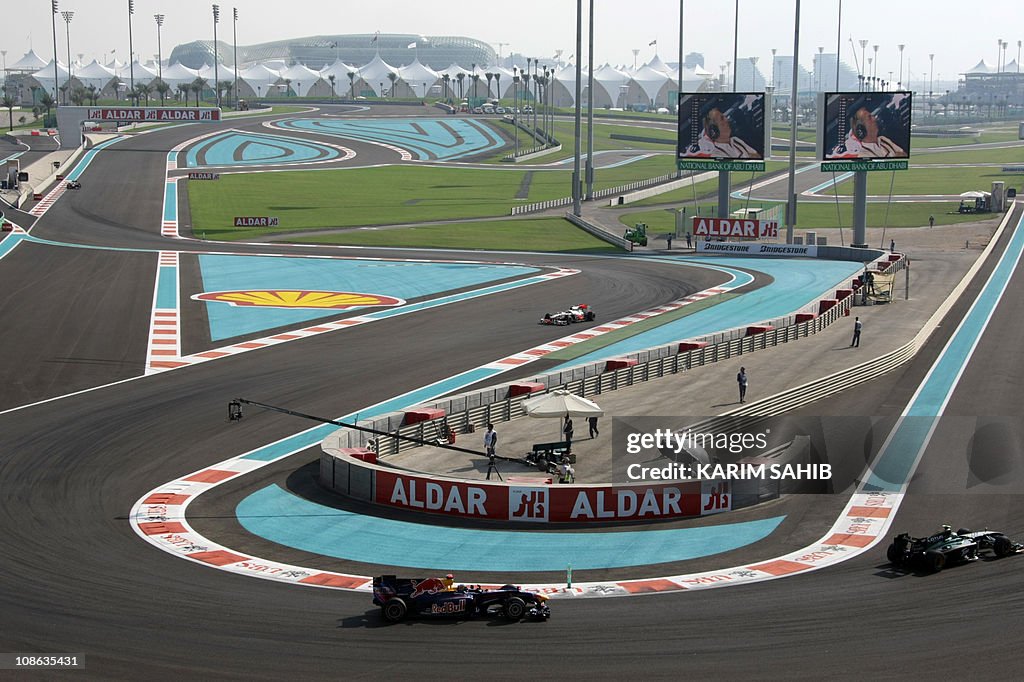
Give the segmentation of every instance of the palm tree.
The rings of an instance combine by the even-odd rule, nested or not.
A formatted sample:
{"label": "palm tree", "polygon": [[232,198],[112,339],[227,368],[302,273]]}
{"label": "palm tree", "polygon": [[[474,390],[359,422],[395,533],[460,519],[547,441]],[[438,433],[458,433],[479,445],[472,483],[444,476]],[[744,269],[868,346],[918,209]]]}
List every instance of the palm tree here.
{"label": "palm tree", "polygon": [[460,101],[464,96],[464,85],[465,73],[461,71],[456,77],[459,87],[459,95]]}
{"label": "palm tree", "polygon": [[208,81],[198,76],[190,85],[190,89],[196,94],[196,106],[200,106],[200,96],[208,86]]}
{"label": "palm tree", "polygon": [[178,96],[179,100],[183,98],[187,107],[188,101],[188,93],[190,90],[190,86],[187,84],[181,83],[176,86],[178,92]]}
{"label": "palm tree", "polygon": [[450,98],[448,97],[448,93],[450,78],[450,74],[443,74],[442,78],[444,90],[444,97],[446,101],[450,103]]}
{"label": "palm tree", "polygon": [[81,106],[87,97],[87,91],[82,86],[77,86],[71,90],[70,99],[75,106]]}
{"label": "palm tree", "polygon": [[473,94],[474,102],[478,97],[478,82],[480,78],[479,74],[473,73],[471,77],[473,84]]}
{"label": "palm tree", "polygon": [[87,97],[92,105],[96,107],[97,100],[98,102],[99,93],[95,85],[90,84],[86,90],[87,92]]}
{"label": "palm tree", "polygon": [[159,94],[162,107],[164,104],[167,93],[171,90],[171,87],[165,82],[159,79],[156,79],[154,88]]}
{"label": "palm tree", "polygon": [[493,72],[486,72],[485,75],[487,82],[487,87],[488,97],[490,96],[491,88],[491,82],[494,76]]}
{"label": "palm tree", "polygon": [[50,115],[50,111],[54,104],[54,98],[49,92],[44,90],[39,99],[40,104],[45,110],[44,125],[46,119],[48,119]]}
{"label": "palm tree", "polygon": [[331,85],[332,95],[332,99],[336,98],[335,88],[336,74],[329,74],[328,79]]}
{"label": "palm tree", "polygon": [[500,101],[502,95],[500,85],[500,72],[495,72],[494,74],[496,93],[496,98]]}
{"label": "palm tree", "polygon": [[62,96],[62,98],[66,106],[68,100],[67,93],[69,89],[69,82],[64,82],[66,83],[58,88]]}
{"label": "palm tree", "polygon": [[108,86],[112,88],[115,93],[115,99],[119,101],[120,89],[122,82],[120,78],[115,75],[111,80]]}
{"label": "palm tree", "polygon": [[387,77],[391,84],[390,91],[390,97],[393,98],[395,97],[395,86],[398,75],[392,72],[387,73]]}
{"label": "palm tree", "polygon": [[[218,98],[230,100],[232,91],[234,84],[232,80],[225,80],[217,83],[218,94]],[[221,98],[222,91],[225,95]]]}
{"label": "palm tree", "polygon": [[290,96],[291,91],[290,86],[292,79],[288,78],[285,78],[284,80],[286,87],[286,96]]}
{"label": "palm tree", "polygon": [[357,74],[352,71],[348,71],[347,75],[350,81],[350,99],[355,99],[354,90],[354,81]]}
{"label": "palm tree", "polygon": [[15,105],[15,101],[13,97],[5,94],[0,102],[1,105],[8,110],[9,122],[9,131],[13,131],[13,109]]}
{"label": "palm tree", "polygon": [[143,100],[145,106],[148,106],[148,100],[149,96],[152,91],[152,87],[149,83],[136,83],[134,98],[137,104],[139,99]]}

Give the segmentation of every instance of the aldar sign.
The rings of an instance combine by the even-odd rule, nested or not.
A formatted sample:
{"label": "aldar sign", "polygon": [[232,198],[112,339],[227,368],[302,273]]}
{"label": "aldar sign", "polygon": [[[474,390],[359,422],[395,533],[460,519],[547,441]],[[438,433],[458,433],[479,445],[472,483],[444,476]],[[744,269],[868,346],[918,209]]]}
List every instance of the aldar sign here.
{"label": "aldar sign", "polygon": [[101,107],[86,109],[86,119],[101,121],[146,122],[208,122],[220,120],[220,108],[207,108],[185,107],[180,108],[168,107]]}
{"label": "aldar sign", "polygon": [[696,216],[693,219],[693,235],[700,237],[712,237],[754,239],[778,238],[778,222],[741,219],[709,218]]}

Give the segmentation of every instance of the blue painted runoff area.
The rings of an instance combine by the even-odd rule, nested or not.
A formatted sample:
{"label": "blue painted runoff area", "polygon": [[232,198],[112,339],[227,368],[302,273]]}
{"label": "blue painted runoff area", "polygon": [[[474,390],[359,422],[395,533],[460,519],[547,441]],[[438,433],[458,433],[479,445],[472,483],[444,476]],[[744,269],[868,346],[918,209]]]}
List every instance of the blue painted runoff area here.
{"label": "blue painted runoff area", "polygon": [[866,491],[899,491],[912,475],[922,449],[926,446],[935,423],[945,407],[1006,289],[1024,251],[1024,218],[1018,224],[1006,249],[974,303],[936,361],[908,408],[884,451],[880,454],[862,488]]}
{"label": "blue painted runoff area", "polygon": [[156,303],[156,308],[167,309],[177,309],[178,305],[178,294],[177,267],[161,266],[158,273]]}
{"label": "blue painted runoff area", "polygon": [[25,239],[25,235],[18,233],[7,233],[7,234],[0,242],[0,260],[7,255]]}
{"label": "blue painted runoff area", "polygon": [[177,219],[177,184],[173,182],[167,182],[165,185],[163,216],[163,221],[173,221]]}
{"label": "blue painted runoff area", "polygon": [[420,160],[452,160],[497,149],[504,144],[502,138],[483,123],[470,119],[460,118],[416,119],[296,119],[278,122],[278,127],[314,132],[362,141],[391,144],[411,152]]}
{"label": "blue painted runoff area", "polygon": [[333,159],[339,157],[341,153],[339,149],[307,140],[303,140],[268,134],[246,133],[231,131],[202,140],[188,151],[185,158],[186,167],[300,163]]}
{"label": "blue painted runoff area", "polygon": [[627,567],[688,560],[729,551],[764,539],[778,527],[784,517],[696,528],[605,532],[557,532],[480,530],[428,525],[361,515],[313,504],[273,484],[243,499],[236,509],[236,517],[247,531],[278,544],[336,558],[369,563],[447,570],[532,572],[565,570],[568,565],[577,570]]}
{"label": "blue painted runoff area", "polygon": [[[434,295],[449,290],[481,285],[500,279],[525,276],[537,272],[536,268],[511,265],[383,261],[220,255],[201,255],[199,259],[205,291],[266,290],[315,290],[380,294],[405,299]],[[223,302],[207,302],[211,338],[216,341],[273,328],[338,315],[339,310],[238,307]]]}
{"label": "blue painted runoff area", "polygon": [[728,258],[702,259],[678,257],[674,261],[691,265],[706,266],[712,264],[717,266],[754,269],[772,277],[772,284],[697,312],[608,346],[560,365],[555,370],[597,361],[679,341],[708,335],[718,332],[787,315],[820,298],[821,294],[830,288],[851,279],[862,271],[864,265],[854,262],[807,259],[756,259]]}

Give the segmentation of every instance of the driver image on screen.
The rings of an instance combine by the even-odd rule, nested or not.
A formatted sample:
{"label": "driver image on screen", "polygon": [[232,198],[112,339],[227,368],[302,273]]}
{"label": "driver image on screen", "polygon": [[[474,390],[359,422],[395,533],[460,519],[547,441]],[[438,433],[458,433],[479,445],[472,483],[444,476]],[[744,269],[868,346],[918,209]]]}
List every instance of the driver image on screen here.
{"label": "driver image on screen", "polygon": [[694,155],[706,156],[716,158],[760,158],[759,152],[742,139],[738,135],[743,126],[738,124],[741,113],[737,108],[727,109],[724,113],[719,107],[712,107],[703,118],[703,130],[696,144],[696,149],[690,149]]}
{"label": "driver image on screen", "polygon": [[903,96],[893,95],[891,99],[877,108],[871,108],[868,103],[853,107],[848,122],[848,132],[832,152],[832,158],[904,158],[908,156],[908,152],[889,136],[903,129],[900,117],[900,110]]}

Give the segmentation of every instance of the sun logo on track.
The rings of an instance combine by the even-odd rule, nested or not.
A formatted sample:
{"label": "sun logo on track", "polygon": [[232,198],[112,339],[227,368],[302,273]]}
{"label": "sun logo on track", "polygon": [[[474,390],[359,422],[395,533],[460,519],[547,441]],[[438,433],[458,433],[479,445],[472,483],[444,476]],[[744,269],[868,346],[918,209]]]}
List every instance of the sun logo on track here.
{"label": "sun logo on track", "polygon": [[194,300],[228,303],[233,306],[302,309],[335,309],[342,310],[363,307],[391,307],[403,304],[405,300],[384,295],[348,292],[297,290],[241,290],[237,291],[206,292],[193,295]]}

